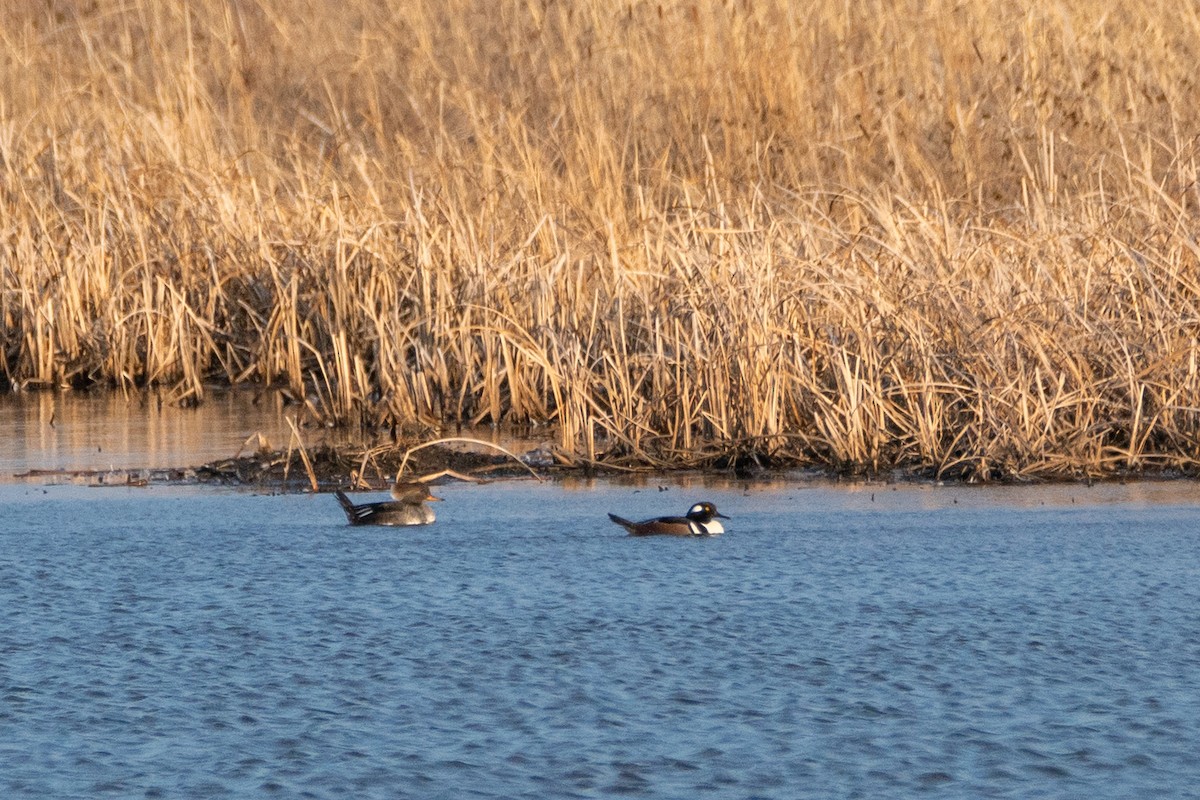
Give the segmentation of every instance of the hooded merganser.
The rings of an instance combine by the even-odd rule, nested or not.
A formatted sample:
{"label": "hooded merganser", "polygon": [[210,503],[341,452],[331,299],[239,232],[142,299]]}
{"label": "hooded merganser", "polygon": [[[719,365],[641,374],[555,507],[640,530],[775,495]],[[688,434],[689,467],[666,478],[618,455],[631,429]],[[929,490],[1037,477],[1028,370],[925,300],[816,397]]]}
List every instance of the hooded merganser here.
{"label": "hooded merganser", "polygon": [[640,536],[653,535],[697,536],[723,534],[725,529],[717,519],[729,519],[726,515],[720,514],[712,503],[702,502],[693,505],[684,517],[663,517],[634,522],[610,513],[609,516],[612,521],[626,528],[631,535]]}
{"label": "hooded merganser", "polygon": [[420,483],[404,482],[397,480],[391,488],[392,501],[375,502],[355,505],[341,490],[334,492],[351,525],[373,525],[408,526],[429,524],[435,521],[435,513],[425,502],[442,500],[431,494],[426,486]]}

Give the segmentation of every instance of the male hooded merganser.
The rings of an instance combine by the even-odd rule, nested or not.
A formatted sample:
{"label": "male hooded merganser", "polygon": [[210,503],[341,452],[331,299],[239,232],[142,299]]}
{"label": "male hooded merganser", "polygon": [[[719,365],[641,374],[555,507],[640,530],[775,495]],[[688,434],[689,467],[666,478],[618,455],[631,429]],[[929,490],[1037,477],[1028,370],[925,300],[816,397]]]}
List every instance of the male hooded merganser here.
{"label": "male hooded merganser", "polygon": [[423,503],[430,501],[437,501],[442,499],[432,495],[424,484],[398,481],[391,488],[392,501],[375,502],[356,505],[340,490],[335,493],[351,525],[377,525],[400,526],[424,525],[434,522],[436,517],[434,511]]}
{"label": "male hooded merganser", "polygon": [[634,522],[610,513],[609,516],[612,521],[626,528],[631,535],[640,536],[653,535],[697,536],[723,534],[725,529],[717,519],[729,519],[726,515],[720,514],[712,503],[701,502],[692,506],[684,517],[663,517]]}

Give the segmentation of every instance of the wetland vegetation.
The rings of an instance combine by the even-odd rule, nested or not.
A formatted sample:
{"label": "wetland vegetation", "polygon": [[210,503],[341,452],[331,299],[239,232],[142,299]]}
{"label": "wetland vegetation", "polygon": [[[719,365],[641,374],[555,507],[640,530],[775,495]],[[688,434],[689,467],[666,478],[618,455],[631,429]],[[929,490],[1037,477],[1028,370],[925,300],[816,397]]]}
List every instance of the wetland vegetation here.
{"label": "wetland vegetation", "polygon": [[1200,12],[1186,4],[1126,0],[867,2],[546,2],[542,0],[307,0],[199,0],[187,4],[50,0],[0,9],[0,382],[9,386],[161,386],[174,404],[202,403],[211,384],[286,386],[308,422],[418,431],[477,424],[547,426],[566,464],[699,467],[749,462],[870,472],[898,468],[963,479],[1092,477],[1200,468],[1200,246],[1197,242]]}

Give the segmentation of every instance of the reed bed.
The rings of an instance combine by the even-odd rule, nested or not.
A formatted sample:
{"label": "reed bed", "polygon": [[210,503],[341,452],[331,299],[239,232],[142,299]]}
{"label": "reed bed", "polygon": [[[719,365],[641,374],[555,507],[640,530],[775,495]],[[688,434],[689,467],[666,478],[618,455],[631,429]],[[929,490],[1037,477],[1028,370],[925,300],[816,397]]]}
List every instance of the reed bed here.
{"label": "reed bed", "polygon": [[879,471],[900,467],[971,479],[1099,476],[1158,469],[1194,472],[1200,463],[1200,272],[1197,243],[1200,11],[1184,3],[1085,0],[1007,3],[999,0],[552,2],[540,0],[203,0],[182,4],[132,0],[117,5],[50,0],[0,9],[1,377],[13,386],[168,385],[178,403],[200,402],[212,382],[285,384],[319,422],[407,427],[488,424],[548,426],[566,461],[647,467],[764,463]]}

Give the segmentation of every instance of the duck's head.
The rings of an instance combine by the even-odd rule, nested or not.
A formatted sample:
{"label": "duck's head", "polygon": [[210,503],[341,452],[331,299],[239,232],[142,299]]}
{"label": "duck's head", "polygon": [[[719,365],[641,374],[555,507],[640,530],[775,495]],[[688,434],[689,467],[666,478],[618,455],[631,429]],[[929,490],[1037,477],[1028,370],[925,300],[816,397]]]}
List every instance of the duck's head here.
{"label": "duck's head", "polygon": [[706,522],[714,518],[727,519],[730,518],[718,512],[715,506],[709,502],[701,502],[693,505],[686,514],[687,518],[696,520],[702,522]]}
{"label": "duck's head", "polygon": [[400,502],[417,504],[432,501],[438,501],[442,499],[431,494],[428,487],[424,484],[419,482],[410,482],[396,481],[391,490],[391,494],[394,499]]}

